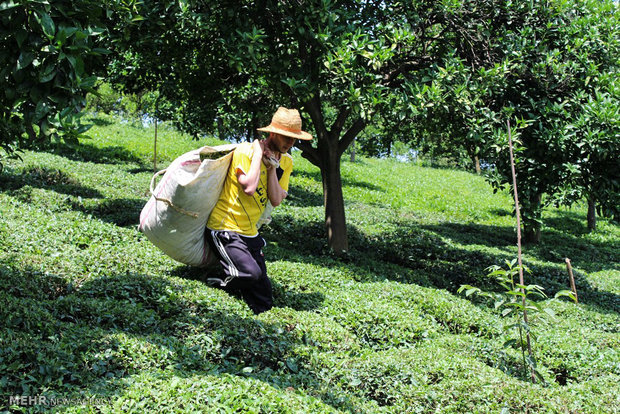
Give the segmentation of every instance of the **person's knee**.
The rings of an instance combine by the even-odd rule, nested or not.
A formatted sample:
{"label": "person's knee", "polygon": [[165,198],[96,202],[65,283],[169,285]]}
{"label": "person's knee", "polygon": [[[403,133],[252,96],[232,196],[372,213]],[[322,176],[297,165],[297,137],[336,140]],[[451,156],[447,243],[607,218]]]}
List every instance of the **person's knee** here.
{"label": "person's knee", "polygon": [[229,271],[230,275],[234,277],[238,277],[242,281],[248,283],[254,283],[260,280],[263,274],[263,271],[257,262],[254,261],[251,256],[244,256],[238,255],[244,259],[242,260],[238,260],[231,266]]}
{"label": "person's knee", "polygon": [[263,276],[263,272],[261,268],[257,265],[255,266],[250,266],[249,268],[245,269],[246,271],[246,278],[250,281],[255,282],[259,281],[262,277]]}

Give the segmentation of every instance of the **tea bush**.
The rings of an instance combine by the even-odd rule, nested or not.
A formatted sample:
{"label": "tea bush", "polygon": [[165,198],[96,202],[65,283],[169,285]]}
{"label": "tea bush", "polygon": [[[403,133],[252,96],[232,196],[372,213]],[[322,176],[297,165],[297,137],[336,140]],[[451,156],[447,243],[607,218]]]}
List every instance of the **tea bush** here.
{"label": "tea bush", "polygon": [[[571,256],[581,303],[562,302],[544,303],[554,309],[557,318],[539,331],[536,355],[545,383],[530,384],[523,376],[520,355],[513,349],[503,349],[502,316],[484,301],[460,297],[455,291],[463,283],[484,287],[485,268],[517,256],[509,194],[494,194],[482,178],[469,173],[366,158],[354,163],[342,162],[351,251],[340,258],[327,251],[324,230],[320,174],[295,151],[290,195],[262,233],[268,242],[265,253],[274,288],[275,308],[256,317],[239,297],[206,286],[204,271],[178,264],[160,252],[136,229],[152,173],[152,130],[102,115],[92,118],[91,138],[78,147],[56,146],[45,152],[25,152],[22,161],[8,161],[0,178],[0,395],[64,398],[59,406],[2,404],[2,410],[29,412],[342,412],[386,413],[419,412],[614,412],[620,404],[619,367],[620,229],[603,219],[594,233],[585,232],[585,207],[547,210],[544,245],[524,248],[524,260],[532,272],[529,282],[543,286],[549,296],[569,286],[562,257]],[[165,126],[159,129],[160,168],[182,153],[215,140],[196,141]]]}

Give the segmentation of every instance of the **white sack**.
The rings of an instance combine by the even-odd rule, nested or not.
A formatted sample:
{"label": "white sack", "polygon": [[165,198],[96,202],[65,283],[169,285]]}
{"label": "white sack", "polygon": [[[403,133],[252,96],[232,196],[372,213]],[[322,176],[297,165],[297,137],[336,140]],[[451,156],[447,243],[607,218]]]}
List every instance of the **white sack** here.
{"label": "white sack", "polygon": [[[204,237],[207,220],[219,197],[223,186],[236,144],[231,144],[212,147],[203,147],[184,154],[173,161],[169,167],[155,174],[151,182],[151,197],[141,212],[139,230],[143,232],[151,242],[173,259],[190,266],[205,266],[212,260],[209,247]],[[269,223],[272,207],[269,202],[258,226]],[[207,153],[219,152],[227,154],[216,159],[200,159],[200,152]],[[157,186],[153,189],[156,178],[163,173],[163,177]]]}

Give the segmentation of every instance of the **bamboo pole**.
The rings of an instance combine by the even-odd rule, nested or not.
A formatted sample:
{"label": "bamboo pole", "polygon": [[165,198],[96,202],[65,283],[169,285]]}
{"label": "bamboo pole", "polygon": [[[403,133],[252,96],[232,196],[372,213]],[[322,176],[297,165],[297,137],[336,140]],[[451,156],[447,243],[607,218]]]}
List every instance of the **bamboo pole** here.
{"label": "bamboo pole", "polygon": [[[516,175],[511,134],[510,120],[507,121],[510,158],[514,195],[517,226],[517,236],[518,256],[519,276],[520,284],[525,286],[524,279],[522,261],[521,234],[520,211],[518,196]],[[521,289],[524,294],[522,298],[523,308],[523,314],[524,322],[528,325],[528,318],[527,314],[525,293],[524,289]],[[531,340],[529,330],[526,333],[526,338],[528,351],[528,355],[533,359],[533,354],[531,346]],[[534,370],[530,367],[532,382],[536,382]]]}
{"label": "bamboo pole", "polygon": [[565,258],[565,260],[567,268],[569,275],[571,289],[575,297],[575,303],[578,303],[578,300],[576,287],[575,283],[572,269],[571,262],[569,258]]}

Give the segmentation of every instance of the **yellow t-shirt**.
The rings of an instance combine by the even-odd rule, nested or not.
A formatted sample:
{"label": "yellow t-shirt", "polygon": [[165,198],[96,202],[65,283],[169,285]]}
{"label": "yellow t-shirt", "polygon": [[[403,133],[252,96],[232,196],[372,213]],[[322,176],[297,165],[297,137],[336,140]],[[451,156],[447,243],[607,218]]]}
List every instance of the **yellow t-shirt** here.
{"label": "yellow t-shirt", "polygon": [[[220,230],[233,231],[245,236],[252,237],[256,236],[258,232],[256,225],[262,214],[268,201],[267,186],[267,173],[266,166],[261,161],[260,177],[256,192],[251,196],[245,195],[237,179],[237,171],[241,171],[246,174],[249,172],[253,153],[252,144],[246,142],[236,147],[233,156],[221,194],[207,222],[207,228],[214,230]],[[289,180],[293,165],[292,158],[287,154],[282,154],[280,161],[280,166],[276,171],[280,185],[284,190],[288,192]]]}

